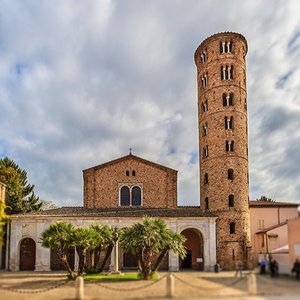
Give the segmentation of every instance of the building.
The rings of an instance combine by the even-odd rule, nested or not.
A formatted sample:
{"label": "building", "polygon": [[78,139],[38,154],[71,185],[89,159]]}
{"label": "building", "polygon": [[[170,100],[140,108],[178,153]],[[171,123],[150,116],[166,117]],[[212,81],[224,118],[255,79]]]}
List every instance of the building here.
{"label": "building", "polygon": [[[5,202],[5,198],[6,186],[2,183],[0,181],[0,202],[4,203]],[[3,245],[0,245],[0,269],[4,266],[5,262],[5,253]],[[0,208],[1,210],[1,206]]]}
{"label": "building", "polygon": [[[115,160],[87,169],[83,171],[84,183],[84,207],[66,207],[27,214],[11,216],[9,254],[9,264],[7,268],[14,271],[19,270],[30,270],[45,271],[57,269],[57,259],[50,249],[43,248],[38,242],[42,232],[53,222],[60,220],[71,222],[74,226],[87,226],[98,223],[125,228],[141,220],[144,215],[164,218],[169,228],[186,236],[187,257],[181,262],[177,254],[171,253],[165,262],[163,267],[171,271],[177,271],[182,268],[204,270],[213,270],[216,260],[216,229],[215,225],[216,217],[210,212],[201,211],[199,207],[179,207],[175,204],[177,195],[177,171],[135,156],[130,154]],[[137,267],[132,257],[123,253],[121,248],[119,254],[120,268]],[[70,254],[76,266],[77,256],[74,252]],[[114,260],[112,256],[110,265],[113,269]]]}
{"label": "building", "polygon": [[[297,240],[296,228],[294,228],[295,221],[299,214],[298,209],[299,204],[294,203],[267,201],[250,201],[250,214],[251,234],[251,238],[253,253],[254,264],[257,265],[262,257],[266,256],[267,260],[271,256],[278,261],[281,273],[290,273],[291,266],[291,262],[295,257],[292,253],[294,246],[289,247],[289,244],[295,245]],[[291,259],[289,254],[291,251]]]}
{"label": "building", "polygon": [[[177,171],[134,155],[130,151],[129,155],[83,170],[84,185],[83,190],[83,207],[66,207],[28,214],[11,216],[8,234],[7,254],[8,258],[6,268],[12,270],[53,270],[58,268],[56,259],[50,249],[42,248],[39,243],[40,234],[53,222],[60,220],[68,221],[77,226],[86,226],[99,223],[125,228],[141,220],[144,215],[164,218],[168,227],[186,237],[187,256],[182,262],[176,254],[170,253],[163,266],[172,272],[183,269],[213,270],[215,264],[219,263],[223,269],[234,269],[237,261],[241,261],[247,269],[252,267],[252,255],[251,236],[253,243],[254,257],[257,263],[259,253],[263,253],[274,247],[271,233],[286,224],[286,219],[291,218],[294,213],[295,206],[287,207],[292,209],[286,212],[283,206],[273,204],[265,207],[263,203],[249,202],[247,104],[246,75],[246,65],[245,61],[248,48],[246,39],[239,33],[224,32],[212,35],[203,41],[197,49],[194,56],[197,69],[198,95],[198,118],[200,167],[200,195],[199,206],[187,207],[177,205]],[[134,267],[133,259],[119,250],[120,268]],[[73,251],[70,255],[75,266],[78,260]],[[296,231],[292,222],[290,231]],[[112,269],[114,261],[112,256],[110,266]],[[276,247],[286,241],[280,240]],[[290,243],[298,243],[298,240],[291,240]],[[265,216],[271,214],[271,219]]]}
{"label": "building", "polygon": [[195,53],[195,62],[197,66],[198,90],[198,115],[200,166],[200,192],[201,210],[213,212],[217,217],[217,259],[224,268],[234,269],[236,260],[242,261],[249,268],[252,264],[251,257],[248,177],[248,145],[247,112],[246,67],[247,41],[241,34],[225,32],[213,35],[202,42]]}

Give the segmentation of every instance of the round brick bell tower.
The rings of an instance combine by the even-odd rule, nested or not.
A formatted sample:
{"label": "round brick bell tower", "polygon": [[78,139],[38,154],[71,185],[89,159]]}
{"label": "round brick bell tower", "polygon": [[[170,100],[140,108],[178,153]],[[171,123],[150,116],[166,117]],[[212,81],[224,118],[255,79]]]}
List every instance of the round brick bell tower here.
{"label": "round brick bell tower", "polygon": [[197,66],[198,96],[199,159],[200,163],[200,206],[203,211],[210,211],[217,215],[217,261],[223,269],[234,269],[238,261],[242,262],[245,268],[250,268],[252,264],[252,259],[250,241],[250,226],[248,184],[248,148],[247,115],[246,66],[245,60],[247,52],[247,42],[244,36],[237,33],[225,32],[212,35],[203,41],[195,52],[195,62]]}

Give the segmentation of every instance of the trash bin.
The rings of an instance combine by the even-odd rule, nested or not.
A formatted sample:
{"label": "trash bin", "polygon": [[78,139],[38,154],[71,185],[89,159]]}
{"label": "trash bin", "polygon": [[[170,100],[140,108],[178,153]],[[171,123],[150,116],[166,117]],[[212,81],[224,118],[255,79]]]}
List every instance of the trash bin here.
{"label": "trash bin", "polygon": [[214,271],[215,273],[219,273],[220,271],[220,266],[217,262],[214,266]]}

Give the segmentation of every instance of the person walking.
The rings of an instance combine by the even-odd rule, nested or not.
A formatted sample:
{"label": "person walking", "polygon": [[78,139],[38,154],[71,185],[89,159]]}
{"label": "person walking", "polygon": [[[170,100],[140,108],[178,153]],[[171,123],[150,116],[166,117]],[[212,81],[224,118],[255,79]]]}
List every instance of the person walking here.
{"label": "person walking", "polygon": [[263,257],[260,262],[260,274],[266,274],[267,261],[265,257]]}
{"label": "person walking", "polygon": [[235,273],[235,277],[243,277],[242,270],[243,270],[243,266],[242,262],[238,260],[236,263],[236,269],[235,267],[236,272]]}
{"label": "person walking", "polygon": [[298,279],[299,281],[300,277],[300,263],[299,259],[296,259],[296,260],[293,266],[292,270],[293,274],[295,271],[296,275],[296,279]]}

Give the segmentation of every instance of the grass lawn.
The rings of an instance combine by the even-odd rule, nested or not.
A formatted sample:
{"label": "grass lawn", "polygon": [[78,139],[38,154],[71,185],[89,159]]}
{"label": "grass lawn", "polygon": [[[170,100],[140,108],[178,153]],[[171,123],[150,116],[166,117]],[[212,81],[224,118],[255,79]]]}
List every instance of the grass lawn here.
{"label": "grass lawn", "polygon": [[[134,281],[141,280],[138,273],[122,273],[122,275],[116,274],[100,273],[102,274],[86,274],[83,276],[85,280],[96,281],[108,281],[112,282],[125,281]],[[157,280],[158,278],[157,273],[155,273],[152,277],[151,279],[153,280]]]}

